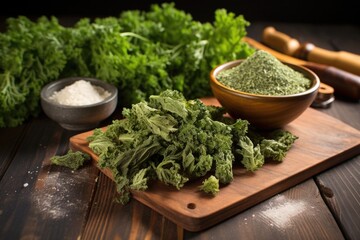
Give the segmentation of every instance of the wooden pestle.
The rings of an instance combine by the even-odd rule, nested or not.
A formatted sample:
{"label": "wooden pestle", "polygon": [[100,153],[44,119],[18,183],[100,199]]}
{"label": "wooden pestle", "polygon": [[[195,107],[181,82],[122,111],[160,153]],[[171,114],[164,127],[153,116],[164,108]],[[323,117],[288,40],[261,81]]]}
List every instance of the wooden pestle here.
{"label": "wooden pestle", "polygon": [[314,72],[319,76],[321,82],[329,85],[335,89],[335,93],[344,97],[348,99],[358,101],[360,98],[360,76],[353,74],[337,68],[322,64],[310,62],[289,56],[272,49],[261,43],[249,37],[244,37],[243,40],[255,48],[264,50],[270,53],[279,59],[279,60],[297,65],[301,65],[308,68]]}
{"label": "wooden pestle", "polygon": [[264,29],[262,37],[262,41],[267,45],[285,54],[307,60],[308,61],[327,65],[336,67],[343,70],[360,76],[360,55],[359,55],[344,51],[332,51],[317,47],[313,44],[309,43],[300,44],[297,40],[283,33],[278,31],[274,27],[270,26]]}
{"label": "wooden pestle", "polygon": [[270,27],[267,27],[263,30],[262,41],[269,46],[274,49],[278,51],[287,55],[294,56],[299,50],[301,46],[299,42],[295,39],[283,33],[279,32],[273,27],[269,26]]}

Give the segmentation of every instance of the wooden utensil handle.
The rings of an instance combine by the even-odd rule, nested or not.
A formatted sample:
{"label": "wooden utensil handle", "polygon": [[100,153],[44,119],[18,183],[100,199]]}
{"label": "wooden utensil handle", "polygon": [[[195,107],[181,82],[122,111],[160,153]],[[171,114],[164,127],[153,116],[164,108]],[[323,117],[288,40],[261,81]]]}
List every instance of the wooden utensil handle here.
{"label": "wooden utensil handle", "polygon": [[310,48],[308,44],[301,47],[308,50],[307,59],[308,61],[313,62],[324,64],[342,69],[349,72],[360,76],[360,55],[359,55],[344,51],[331,51],[314,46]]}
{"label": "wooden utensil handle", "polygon": [[278,51],[291,56],[295,54],[301,46],[299,42],[295,39],[281,32],[277,31],[274,27],[270,26],[268,27],[267,27],[263,30],[262,41],[267,45]]}
{"label": "wooden utensil handle", "polygon": [[360,75],[360,55],[359,55],[345,51],[332,51],[317,47],[313,44],[309,43],[305,43],[301,44],[295,39],[283,33],[278,31],[274,27],[270,26],[263,29],[262,40],[265,44],[278,51],[285,54],[307,60],[313,62],[333,66],[357,75]]}
{"label": "wooden utensil handle", "polygon": [[322,82],[331,86],[335,89],[335,94],[337,94],[352,100],[356,101],[360,99],[360,76],[351,73],[331,66],[309,62],[302,65],[308,68],[315,72],[319,77]]}

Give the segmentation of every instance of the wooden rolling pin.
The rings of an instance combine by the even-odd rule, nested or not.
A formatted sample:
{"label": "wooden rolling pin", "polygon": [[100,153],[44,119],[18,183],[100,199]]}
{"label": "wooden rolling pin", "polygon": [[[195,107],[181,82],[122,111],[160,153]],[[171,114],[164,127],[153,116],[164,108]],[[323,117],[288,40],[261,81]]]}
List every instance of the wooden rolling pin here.
{"label": "wooden rolling pin", "polygon": [[287,62],[292,64],[301,65],[308,68],[316,73],[319,77],[322,83],[328,84],[335,89],[335,94],[337,94],[348,99],[358,101],[360,98],[360,76],[353,74],[337,68],[326,65],[310,62],[289,56],[281,53],[268,47],[261,43],[249,37],[244,37],[243,40],[255,48],[264,50],[270,53],[282,61]]}
{"label": "wooden rolling pin", "polygon": [[274,27],[270,26],[264,29],[262,37],[262,41],[267,45],[273,48],[282,53],[303,59],[308,61],[327,65],[335,67],[349,72],[360,76],[360,55],[355,54],[345,51],[332,51],[317,47],[313,44],[309,43],[305,43],[301,44],[295,39],[283,33],[278,31]]}

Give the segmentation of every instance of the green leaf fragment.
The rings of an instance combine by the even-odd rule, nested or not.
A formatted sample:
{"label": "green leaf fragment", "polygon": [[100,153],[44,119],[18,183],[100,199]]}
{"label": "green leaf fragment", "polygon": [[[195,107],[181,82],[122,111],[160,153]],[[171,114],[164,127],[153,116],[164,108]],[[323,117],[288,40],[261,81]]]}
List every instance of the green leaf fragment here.
{"label": "green leaf fragment", "polygon": [[261,154],[259,145],[254,146],[252,142],[248,136],[242,136],[239,142],[239,146],[242,148],[237,151],[242,155],[242,159],[241,162],[247,170],[252,171],[254,171],[258,169],[263,166],[264,162],[264,156]]}
{"label": "green leaf fragment", "polygon": [[66,154],[61,156],[57,155],[54,156],[50,158],[51,163],[57,165],[67,167],[71,169],[76,170],[83,166],[85,162],[90,160],[90,155],[87,154],[80,151],[75,151],[75,152],[70,149]]}
{"label": "green leaf fragment", "polygon": [[219,188],[219,181],[215,176],[211,175],[211,176],[203,181],[201,187],[200,185],[200,190],[204,191],[205,193],[212,194],[214,196],[220,191]]}
{"label": "green leaf fragment", "polygon": [[145,191],[148,187],[147,183],[148,183],[149,178],[147,177],[147,173],[149,170],[149,168],[145,168],[138,171],[135,175],[132,180],[132,182],[130,186],[130,189],[137,190]]}
{"label": "green leaf fragment", "polygon": [[291,147],[292,145],[298,137],[287,131],[281,131],[279,130],[272,133],[272,135],[273,139],[265,139],[261,141],[260,146],[261,152],[264,156],[266,158],[281,162],[285,157],[288,151]]}

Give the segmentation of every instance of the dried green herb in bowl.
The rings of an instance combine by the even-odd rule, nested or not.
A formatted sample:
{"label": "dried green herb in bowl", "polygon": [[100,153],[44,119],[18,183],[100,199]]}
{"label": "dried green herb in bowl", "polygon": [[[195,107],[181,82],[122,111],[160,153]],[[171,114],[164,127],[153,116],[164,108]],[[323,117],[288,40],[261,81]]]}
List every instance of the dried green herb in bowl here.
{"label": "dried green herb in bowl", "polygon": [[210,73],[210,84],[213,94],[232,117],[236,119],[240,118],[248,120],[253,126],[263,129],[274,129],[283,127],[297,118],[308,108],[315,98],[320,85],[319,77],[313,72],[305,67],[281,62],[267,52],[259,50],[249,57],[245,59],[241,59],[224,63],[214,68]]}
{"label": "dried green herb in bowl", "polygon": [[306,77],[301,73],[284,64],[272,55],[264,50],[257,50],[255,53],[246,59],[240,64],[232,68],[219,72],[217,79],[223,84],[233,89],[244,92],[256,94],[277,96],[275,95],[289,95],[304,92],[311,86],[311,80]]}

